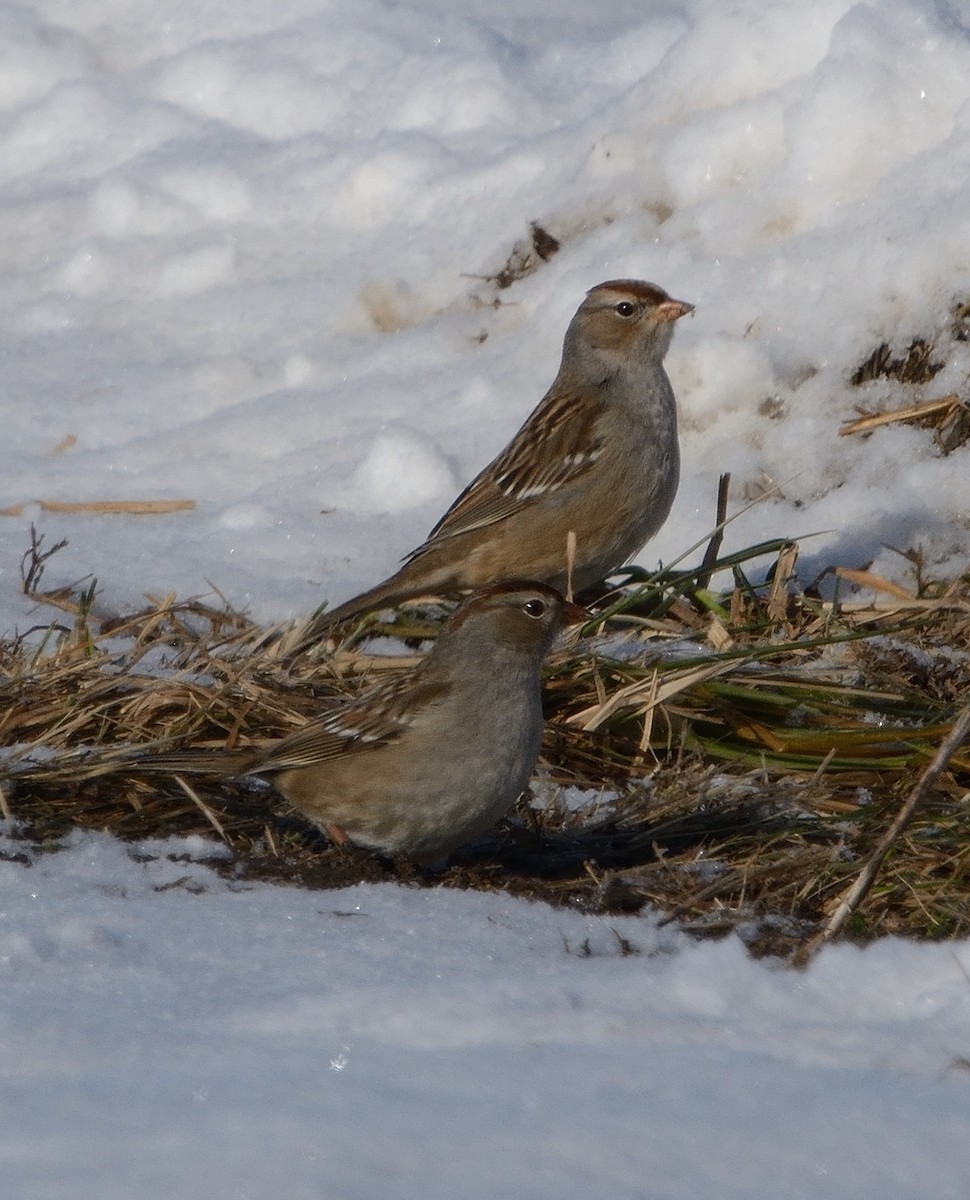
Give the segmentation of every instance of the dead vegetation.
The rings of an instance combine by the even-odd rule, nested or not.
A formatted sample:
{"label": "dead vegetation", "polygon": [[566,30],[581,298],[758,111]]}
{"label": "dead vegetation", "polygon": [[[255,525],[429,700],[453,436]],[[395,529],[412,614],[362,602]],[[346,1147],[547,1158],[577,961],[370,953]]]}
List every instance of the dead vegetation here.
{"label": "dead vegetation", "polygon": [[[880,379],[892,379],[915,389],[931,382],[946,364],[939,344],[949,337],[956,341],[966,341],[970,324],[970,302],[962,301],[953,305],[949,329],[938,338],[914,337],[904,354],[895,356],[888,342],[881,342],[850,376],[850,383],[856,388]],[[920,399],[892,410],[875,412],[857,405],[858,418],[843,424],[839,431],[841,435],[868,434],[878,427],[889,424],[912,424],[932,431],[937,448],[945,456],[970,441],[970,407],[965,399],[953,393],[934,399]]]}
{"label": "dead vegetation", "polygon": [[[536,798],[493,834],[466,848],[443,873],[425,875],[408,866],[329,846],[264,785],[240,782],[192,785],[137,777],[131,752],[155,745],[231,746],[287,734],[340,695],[355,692],[390,664],[362,650],[366,638],[387,631],[417,646],[436,631],[436,610],[411,608],[388,627],[372,618],[329,655],[283,667],[273,631],[260,628],[221,602],[159,598],[123,620],[99,615],[95,585],[44,595],[38,590],[47,553],[36,540],[23,565],[39,605],[54,604],[57,618],[29,636],[0,643],[0,726],[2,807],[16,838],[54,849],[73,827],[98,828],[132,839],[194,833],[224,841],[233,851],[221,868],[235,875],[322,888],[368,879],[504,891],[595,912],[632,912],[651,904],[699,935],[738,930],[757,953],[804,954],[878,854],[871,881],[831,931],[863,940],[888,933],[927,938],[964,937],[970,930],[970,747],[953,745],[915,804],[912,793],[955,730],[970,691],[970,574],[931,580],[914,554],[910,589],[857,572],[839,573],[865,591],[848,600],[824,602],[795,583],[797,547],[784,540],[729,555],[710,554],[695,571],[630,572],[619,591],[598,598],[600,617],[550,660],[546,685],[548,726]],[[591,802],[577,810],[564,801],[569,787],[590,789]],[[729,587],[711,591],[710,579],[728,579]]]}
{"label": "dead vegetation", "polygon": [[530,221],[528,228],[528,238],[517,240],[502,266],[495,272],[484,277],[486,282],[493,284],[499,290],[504,290],[537,271],[542,264],[551,260],[560,249],[560,241],[537,221]]}

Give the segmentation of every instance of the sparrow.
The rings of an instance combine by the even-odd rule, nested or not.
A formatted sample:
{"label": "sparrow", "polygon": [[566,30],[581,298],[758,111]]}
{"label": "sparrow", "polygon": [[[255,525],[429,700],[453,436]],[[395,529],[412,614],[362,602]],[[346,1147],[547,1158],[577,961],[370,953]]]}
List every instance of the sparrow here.
{"label": "sparrow", "polygon": [[332,609],[318,611],[288,640],[287,657],[315,644],[334,624],[420,595],[452,596],[503,578],[532,578],[568,593],[584,590],[627,562],[662,525],[670,511],[680,479],[676,400],[663,364],[677,320],[695,308],[648,282],[624,279],[600,283],[588,292],[565,333],[560,369],[549,390],[505,449],[469,483],[424,541],[389,579]]}
{"label": "sparrow", "polygon": [[462,844],[493,826],[525,791],[538,757],[543,727],[539,668],[562,625],[588,620],[591,614],[542,582],[513,581],[494,584],[470,596],[456,609],[418,668],[399,674],[272,745],[229,751],[194,750],[143,755],[134,766],[136,773],[265,777],[297,810],[338,843],[347,842],[387,856],[405,856],[421,866],[437,863]]}

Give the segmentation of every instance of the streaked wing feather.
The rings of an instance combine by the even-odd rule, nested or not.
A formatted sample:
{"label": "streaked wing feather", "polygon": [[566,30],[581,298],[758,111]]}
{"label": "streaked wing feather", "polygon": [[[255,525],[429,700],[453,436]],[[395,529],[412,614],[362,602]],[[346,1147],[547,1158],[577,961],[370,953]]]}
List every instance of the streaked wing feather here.
{"label": "streaked wing feather", "polygon": [[447,687],[439,681],[425,680],[411,673],[388,680],[376,689],[323,718],[312,722],[296,733],[282,740],[260,764],[257,773],[269,773],[321,764],[343,755],[361,753],[397,741],[425,708],[443,697]]}
{"label": "streaked wing feather", "polygon": [[[596,431],[596,424],[604,406],[601,402],[591,402],[588,391],[555,394],[551,391],[504,451],[469,484],[430,533],[426,542],[408,556],[408,561],[425,550],[431,541],[457,536],[501,521],[532,503],[539,497],[573,482],[587,472],[602,451],[602,442]],[[537,456],[533,433],[537,426],[545,431]]]}

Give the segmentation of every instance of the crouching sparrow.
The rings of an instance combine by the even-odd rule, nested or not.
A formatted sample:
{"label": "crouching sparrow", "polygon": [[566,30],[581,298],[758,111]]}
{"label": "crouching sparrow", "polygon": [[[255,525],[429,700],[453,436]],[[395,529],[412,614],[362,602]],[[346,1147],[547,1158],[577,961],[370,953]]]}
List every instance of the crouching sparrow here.
{"label": "crouching sparrow", "polygon": [[314,615],[291,642],[287,653],[296,653],[317,641],[330,625],[423,594],[450,595],[505,578],[536,578],[562,591],[587,588],[629,560],[662,525],[674,501],[679,475],[676,403],[662,362],[672,339],[674,322],[694,309],[651,283],[618,279],[591,288],[567,329],[559,371],[547,394],[508,445],[462,492],[422,545],[411,553],[400,570],[381,584],[334,608]]}
{"label": "crouching sparrow", "polygon": [[499,583],[469,597],[452,615],[429,654],[414,671],[397,676],[270,747],[235,751],[192,751],[144,755],[136,769],[152,773],[266,776],[293,806],[338,842],[346,841],[388,855],[405,855],[420,864],[431,864],[499,821],[526,788],[538,756],[543,726],[540,690],[540,665],[562,625],[588,619],[589,613],[540,582]]}

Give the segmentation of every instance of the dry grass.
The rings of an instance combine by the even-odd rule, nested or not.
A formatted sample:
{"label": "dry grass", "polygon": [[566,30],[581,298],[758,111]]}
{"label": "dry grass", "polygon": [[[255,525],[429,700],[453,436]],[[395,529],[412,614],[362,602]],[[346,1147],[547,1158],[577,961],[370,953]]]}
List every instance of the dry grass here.
{"label": "dry grass", "polygon": [[857,405],[858,418],[843,424],[839,431],[842,436],[858,434],[866,436],[879,426],[898,423],[912,424],[932,431],[935,444],[941,454],[948,455],[966,444],[970,438],[970,407],[965,396],[954,394],[926,400],[919,389],[930,383],[946,364],[946,345],[948,341],[966,342],[970,336],[970,302],[963,300],[954,303],[948,328],[928,339],[921,336],[914,337],[905,353],[895,357],[888,342],[881,342],[850,376],[851,385],[858,388],[884,377],[908,385],[913,392],[913,401],[892,411],[873,412]]}
{"label": "dry grass", "polygon": [[[404,879],[436,885],[500,890],[597,912],[630,912],[651,904],[701,935],[737,929],[756,952],[793,955],[811,945],[878,851],[872,883],[840,917],[839,935],[865,939],[888,933],[940,939],[970,934],[970,746],[957,747],[902,825],[898,818],[970,696],[970,575],[929,581],[913,555],[911,590],[855,573],[873,599],[828,604],[791,586],[798,547],[781,541],[708,561],[702,570],[628,580],[621,592],[600,598],[605,619],[587,627],[549,662],[542,801],[526,805],[498,831],[464,850],[445,873],[427,877],[408,866],[329,846],[264,785],[236,782],[188,788],[131,774],[130,751],[148,744],[229,746],[288,733],[339,695],[355,692],[390,664],[360,651],[363,639],[385,628],[372,620],[329,655],[284,666],[274,631],[259,628],[224,604],[158,598],[122,621],[98,617],[95,590],[40,595],[44,553],[36,542],[25,557],[24,576],[38,601],[59,612],[42,636],[0,643],[0,803],[19,837],[53,848],[72,826],[97,827],[131,839],[194,833],[222,839],[233,849],[226,871],[310,887],[336,887],[362,879]],[[440,611],[405,609],[391,629],[414,643],[434,633]],[[610,790],[617,798],[574,812],[562,799],[566,785]],[[777,559],[765,585],[748,579],[751,561],[769,550]],[[734,585],[714,593],[708,581],[727,572]]]}

